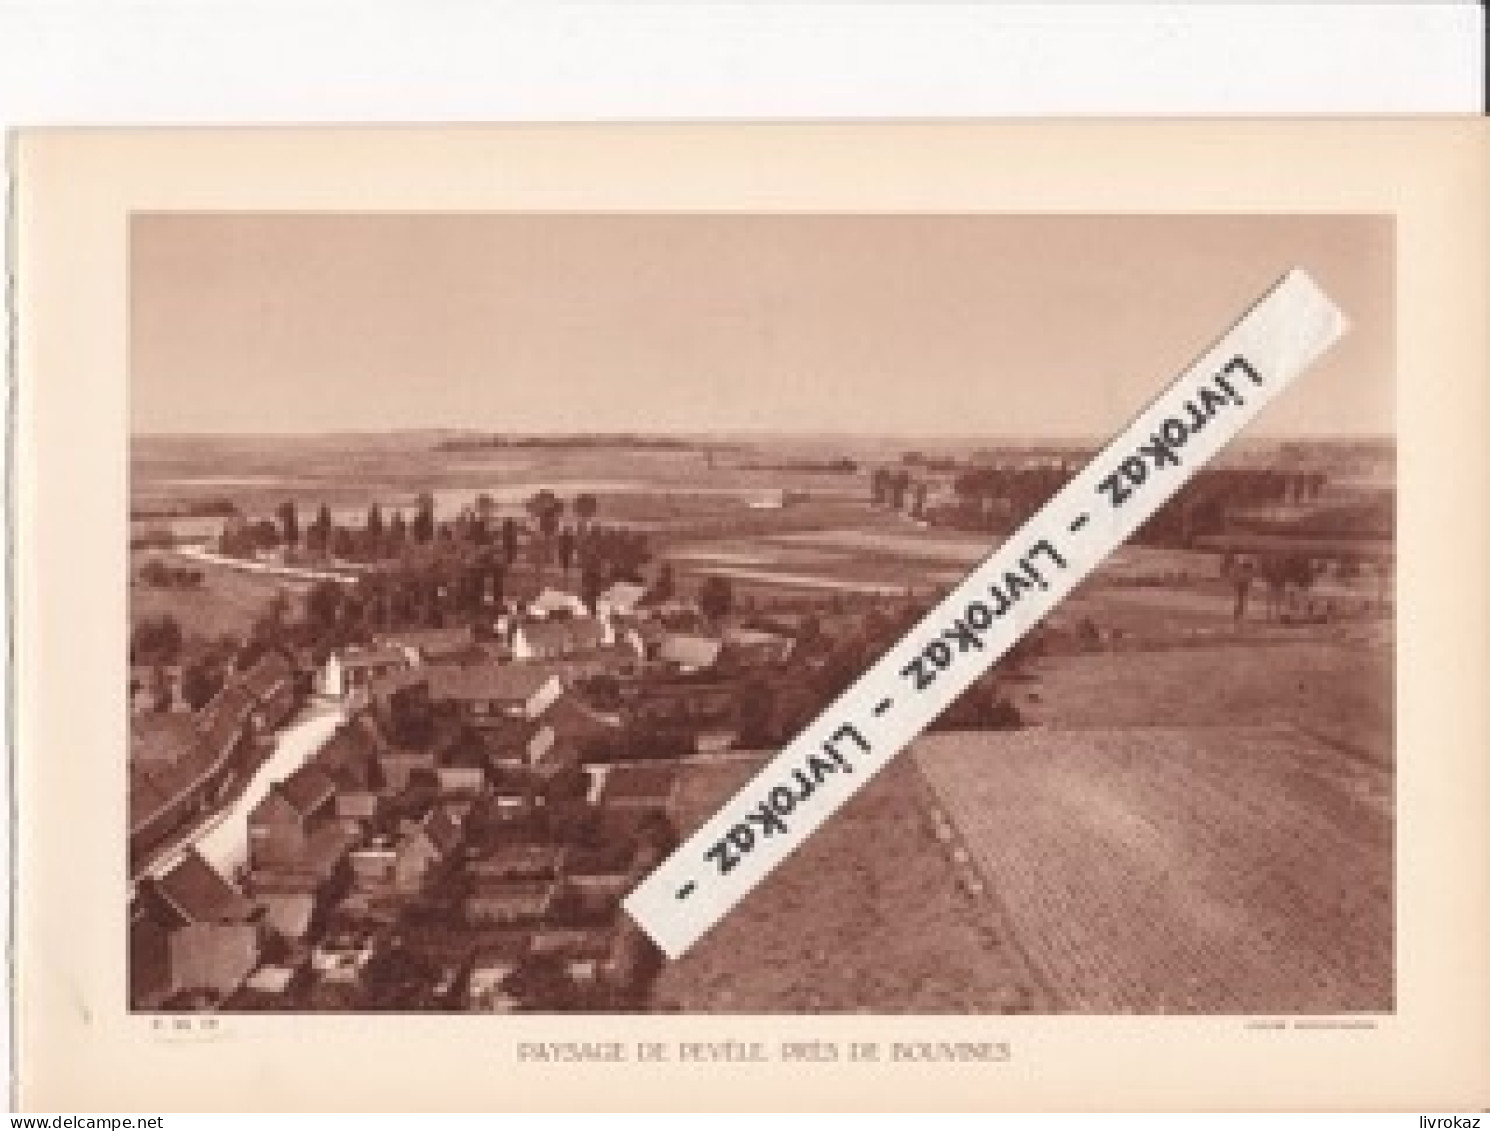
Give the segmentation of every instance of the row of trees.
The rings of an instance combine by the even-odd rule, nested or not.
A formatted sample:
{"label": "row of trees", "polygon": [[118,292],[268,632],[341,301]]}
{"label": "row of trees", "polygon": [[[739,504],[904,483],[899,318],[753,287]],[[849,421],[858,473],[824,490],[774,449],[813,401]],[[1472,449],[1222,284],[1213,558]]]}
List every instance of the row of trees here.
{"label": "row of trees", "polygon": [[[336,522],[327,503],[322,503],[311,520],[302,525],[297,505],[289,499],[275,508],[274,518],[231,523],[221,536],[220,549],[230,555],[248,557],[261,550],[281,548],[316,558],[371,562],[401,557],[408,548],[443,542],[500,547],[509,567],[515,561],[524,540],[535,546],[534,558],[544,564],[557,558],[567,568],[575,562],[578,547],[599,529],[594,525],[600,504],[596,495],[582,492],[568,504],[550,489],[542,489],[526,500],[525,509],[537,530],[531,531],[512,515],[497,521],[497,501],[488,492],[480,495],[452,521],[438,521],[434,496],[426,491],[417,495],[411,516],[398,509],[386,516],[378,503],[371,504],[361,525]],[[566,527],[561,520],[570,509],[575,521]]]}
{"label": "row of trees", "polygon": [[904,469],[877,468],[872,472],[870,482],[872,505],[904,511],[919,519],[925,512],[930,486],[926,480],[915,479]]}
{"label": "row of trees", "polygon": [[[927,481],[913,477],[903,468],[878,468],[871,476],[871,498],[874,504],[904,510],[916,517],[934,517],[960,528],[987,531],[1007,530],[1027,520],[1072,477],[1077,467],[1064,459],[1040,465],[970,467],[956,474],[951,483],[956,505],[927,516]],[[1222,532],[1231,513],[1249,508],[1314,501],[1328,483],[1324,473],[1260,469],[1216,468],[1200,470],[1139,532],[1139,540],[1160,544],[1183,544],[1198,535]]]}

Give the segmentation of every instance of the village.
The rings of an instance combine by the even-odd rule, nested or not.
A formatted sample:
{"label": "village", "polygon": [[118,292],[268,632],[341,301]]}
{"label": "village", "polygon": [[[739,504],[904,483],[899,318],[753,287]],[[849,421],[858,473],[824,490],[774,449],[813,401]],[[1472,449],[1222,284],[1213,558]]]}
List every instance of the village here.
{"label": "village", "polygon": [[[498,526],[474,511],[447,525],[416,512],[407,537],[387,538],[347,574],[328,572],[305,591],[300,614],[278,602],[219,669],[139,664],[132,679],[130,783],[131,999],[137,1009],[642,1009],[660,956],[619,911],[619,900],[678,840],[668,808],[679,762],[783,742],[868,654],[836,651],[817,617],[737,607],[728,581],[706,578],[693,598],[678,593],[668,565],[642,573],[639,537],[584,521],[559,527],[544,491],[532,525],[508,517]],[[264,552],[262,527],[229,523],[212,553],[276,571],[342,570],[353,532],[313,528],[297,538],[293,507],[281,510],[275,549]],[[265,777],[278,734],[308,713],[334,723],[299,766],[265,784],[243,823],[247,841],[206,856],[215,814],[239,801],[250,779]],[[192,573],[151,559],[140,569],[144,585],[193,585]],[[138,662],[159,642],[149,623],[134,635]],[[366,549],[381,527],[376,507],[358,536]]]}

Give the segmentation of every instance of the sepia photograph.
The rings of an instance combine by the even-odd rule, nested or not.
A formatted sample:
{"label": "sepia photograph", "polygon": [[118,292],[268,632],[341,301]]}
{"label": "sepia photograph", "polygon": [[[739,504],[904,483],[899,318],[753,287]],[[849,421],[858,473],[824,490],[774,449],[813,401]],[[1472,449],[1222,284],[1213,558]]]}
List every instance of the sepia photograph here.
{"label": "sepia photograph", "polygon": [[[134,211],[127,219],[128,520],[126,749],[120,749],[128,1010],[145,1015],[281,1013],[1389,1016],[1396,1010],[1397,232],[1392,214],[1351,212],[417,212]],[[1305,269],[1349,319],[1344,338],[687,954],[669,961],[620,906],[627,894],[972,569],[1025,522],[1279,277]]]}

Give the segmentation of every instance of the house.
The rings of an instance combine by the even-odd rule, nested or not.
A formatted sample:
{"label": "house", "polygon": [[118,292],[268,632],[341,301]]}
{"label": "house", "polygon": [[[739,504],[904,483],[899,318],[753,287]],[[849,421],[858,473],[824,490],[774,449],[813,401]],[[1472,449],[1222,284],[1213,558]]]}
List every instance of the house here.
{"label": "house", "polygon": [[379,770],[377,759],[380,749],[375,723],[369,715],[362,714],[352,721],[342,725],[312,757],[311,764],[328,776],[339,791],[375,790],[379,784]]}
{"label": "house", "polygon": [[137,1001],[157,1003],[178,992],[202,991],[224,997],[237,989],[258,963],[261,930],[253,918],[253,906],[193,849],[170,871],[141,885],[139,905],[131,914],[131,998]]}
{"label": "house", "polygon": [[182,667],[175,665],[159,665],[135,664],[130,666],[129,683],[131,713],[157,713],[157,708],[163,707],[164,711],[181,711],[189,709],[181,694]]}
{"label": "house", "polygon": [[608,741],[617,737],[623,730],[622,719],[617,715],[600,711],[590,706],[576,694],[566,691],[550,707],[543,715],[543,723],[552,728],[558,740],[581,748],[588,743]]}
{"label": "house", "polygon": [[264,737],[281,728],[294,712],[298,704],[296,669],[290,659],[280,651],[270,650],[260,657],[242,677],[242,684],[254,704],[249,720],[256,737]]}
{"label": "house", "polygon": [[466,627],[427,629],[405,629],[378,637],[378,644],[385,648],[394,648],[402,651],[410,667],[418,667],[426,664],[458,661],[472,654],[477,646],[472,628]]}
{"label": "house", "polygon": [[630,616],[636,613],[648,593],[647,586],[633,582],[619,581],[614,583],[600,594],[596,602],[596,616],[607,619],[618,616]]}
{"label": "house", "polygon": [[770,666],[783,663],[790,657],[795,641],[789,637],[741,626],[731,626],[723,631],[721,656],[726,661],[742,667]]}
{"label": "house", "polygon": [[375,790],[353,790],[337,792],[335,800],[335,814],[337,818],[348,831],[355,833],[361,831],[376,820],[381,807],[381,795]]}
{"label": "house", "polygon": [[684,673],[695,672],[711,668],[718,660],[724,644],[719,640],[694,634],[670,633],[663,640],[658,650],[657,659]]}
{"label": "house", "polygon": [[367,844],[348,853],[354,892],[376,897],[413,895],[423,889],[432,869],[455,853],[461,842],[461,830],[445,807],[433,806],[420,821],[404,821],[397,834],[376,836]]}
{"label": "house", "polygon": [[128,819],[131,867],[139,866],[174,833],[207,808],[230,786],[233,764],[227,756],[216,757],[195,721],[184,714],[143,714],[129,718]]}
{"label": "house", "polygon": [[615,636],[609,621],[585,617],[580,619],[529,621],[515,625],[511,631],[510,646],[512,658],[518,661],[551,660],[584,654],[614,642]]}
{"label": "house", "polygon": [[494,770],[492,787],[482,811],[500,821],[514,820],[529,815],[541,802],[540,783],[532,774],[508,768]]}
{"label": "house", "polygon": [[617,643],[626,648],[639,660],[656,660],[662,644],[669,632],[659,621],[619,615],[611,618]]}
{"label": "house", "polygon": [[327,662],[321,680],[321,694],[343,701],[368,695],[373,684],[380,678],[409,667],[409,656],[402,648],[383,646],[369,649],[349,649],[332,653]]}
{"label": "house", "polygon": [[486,663],[472,666],[432,665],[420,671],[428,683],[430,698],[437,702],[454,703],[467,722],[483,725],[504,717],[537,718],[562,694],[563,682],[559,671],[543,663],[524,663],[502,664]]}
{"label": "house", "polygon": [[579,847],[570,852],[565,863],[566,885],[568,889],[590,898],[609,898],[618,900],[625,895],[640,877],[642,857],[636,845],[626,840],[619,840],[597,847]]}
{"label": "house", "polygon": [[758,493],[748,498],[746,504],[750,509],[763,510],[773,510],[783,508],[786,504],[786,492],[781,489],[770,489]]}
{"label": "house", "polygon": [[591,613],[584,601],[576,595],[550,588],[544,588],[527,606],[527,611],[532,617],[544,618],[567,615],[578,618],[588,617]]}
{"label": "house", "polygon": [[699,754],[717,754],[726,752],[733,748],[739,737],[738,729],[726,727],[706,727],[699,730],[694,736],[694,751]]}
{"label": "house", "polygon": [[253,725],[256,704],[248,688],[240,680],[229,680],[198,714],[198,724],[205,741],[215,757],[227,759],[246,751],[256,736]]}
{"label": "house", "polygon": [[526,769],[534,760],[535,752],[554,740],[553,730],[541,722],[520,717],[499,717],[482,729],[486,742],[488,764],[496,770],[518,771]]}
{"label": "house", "polygon": [[554,896],[555,886],[553,880],[518,880],[473,877],[464,904],[465,917],[472,923],[496,925],[531,922],[541,918],[547,910]]}
{"label": "house", "polygon": [[614,765],[607,770],[600,795],[600,805],[606,809],[632,811],[646,811],[669,808],[676,789],[677,776],[673,767],[666,765]]}
{"label": "house", "polygon": [[319,902],[318,896],[315,891],[291,890],[255,889],[255,902],[262,911],[264,924],[275,934],[284,939],[294,942],[303,942],[310,933]]}
{"label": "house", "polygon": [[555,880],[564,864],[566,850],[563,846],[546,843],[506,843],[485,854],[468,862],[466,866],[467,875],[474,880]]}
{"label": "house", "polygon": [[365,928],[346,927],[329,933],[311,951],[311,969],[325,981],[339,983],[357,983],[375,951],[375,939],[372,931]]}
{"label": "house", "polygon": [[455,765],[441,765],[436,767],[435,772],[441,793],[462,794],[476,794],[481,792],[484,787],[486,778],[485,768],[481,766]]}
{"label": "house", "polygon": [[273,784],[250,813],[248,822],[250,862],[254,868],[299,868],[306,864],[313,834],[335,820],[335,787],[331,778],[315,765],[309,764],[297,770],[283,781]]}
{"label": "house", "polygon": [[467,1006],[473,1012],[510,1012],[518,1006],[519,999],[503,991],[504,984],[529,955],[529,938],[522,933],[511,937],[483,945],[472,956],[467,988]]}

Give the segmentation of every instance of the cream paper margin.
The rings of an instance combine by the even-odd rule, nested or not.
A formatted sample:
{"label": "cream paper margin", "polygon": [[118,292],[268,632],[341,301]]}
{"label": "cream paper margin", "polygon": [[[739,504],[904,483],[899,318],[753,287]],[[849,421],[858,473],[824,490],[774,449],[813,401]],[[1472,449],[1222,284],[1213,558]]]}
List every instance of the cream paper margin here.
{"label": "cream paper margin", "polygon": [[[15,141],[19,331],[16,453],[17,1023],[19,1106],[36,1110],[529,1110],[1466,1109],[1490,1104],[1490,915],[1490,771],[1485,687],[1490,674],[1486,332],[1490,199],[1485,122],[1433,120],[687,125],[193,131],[65,131],[22,135]],[[1091,1017],[363,1016],[225,1017],[218,1031],[171,1039],[125,1011],[124,814],[127,432],[127,218],[132,211],[292,211],[1326,212],[1394,214],[1397,232],[1399,525],[1397,1010],[1370,1030],[1248,1031],[1239,1018]],[[518,1041],[1009,1040],[1014,1057],[1006,1064],[535,1065],[516,1061]]]}

